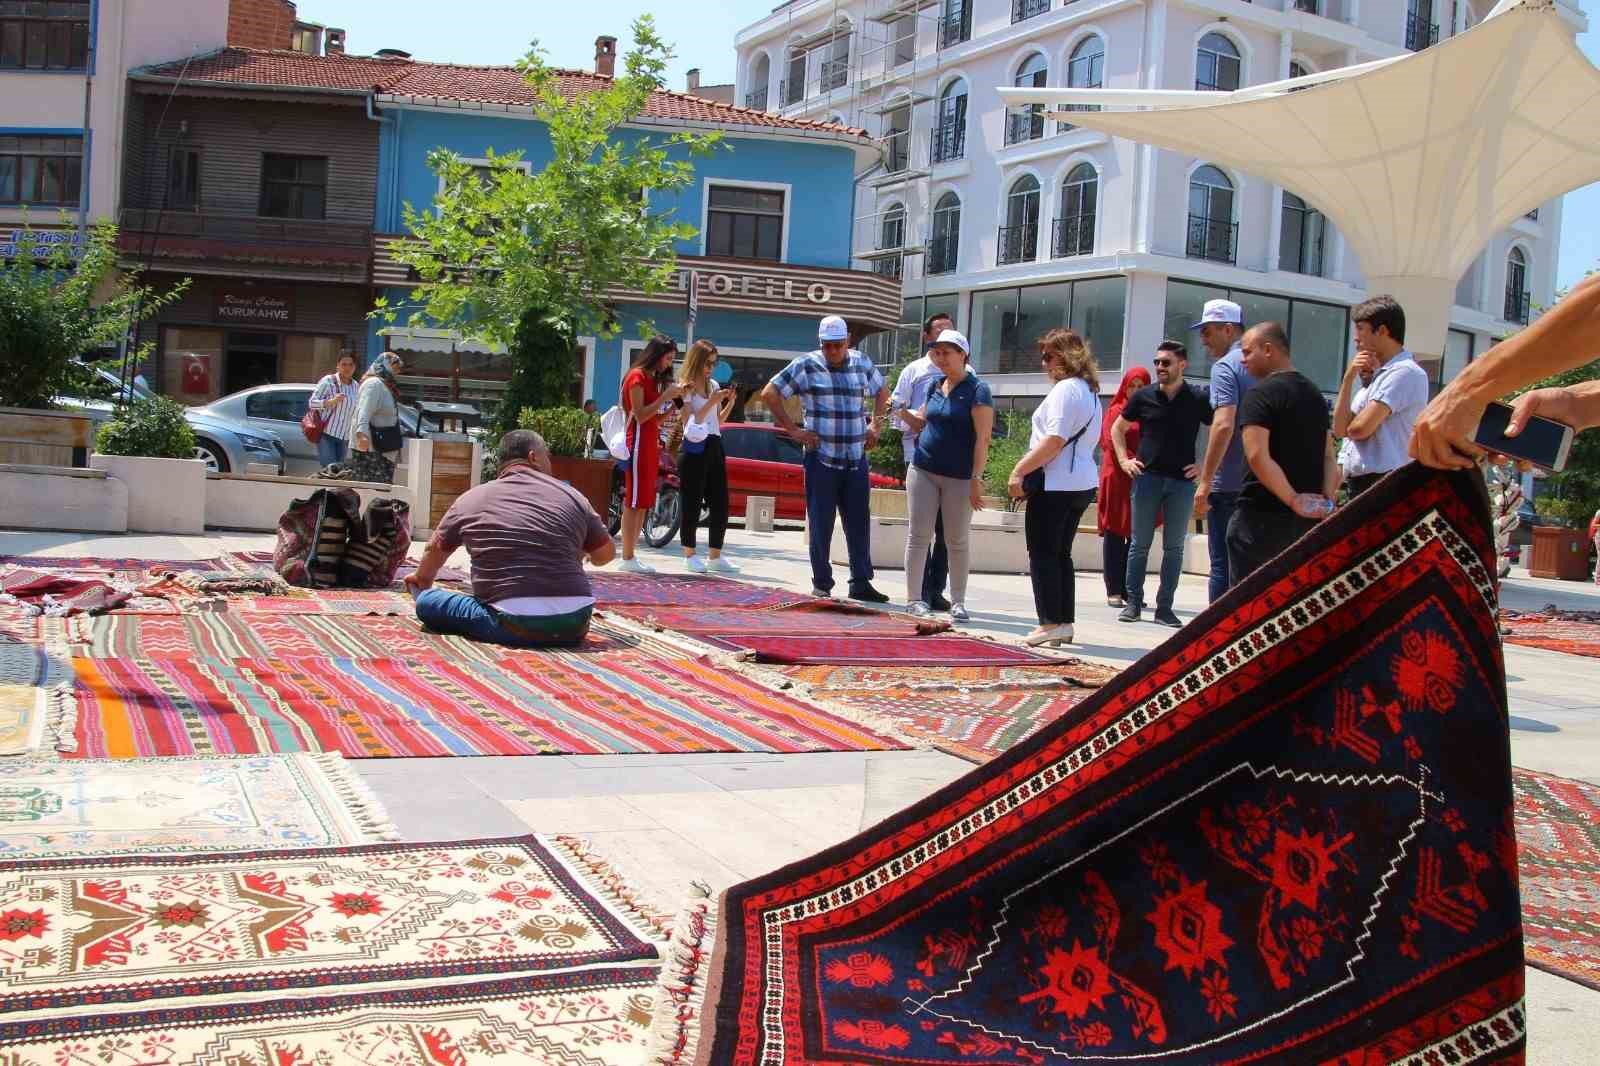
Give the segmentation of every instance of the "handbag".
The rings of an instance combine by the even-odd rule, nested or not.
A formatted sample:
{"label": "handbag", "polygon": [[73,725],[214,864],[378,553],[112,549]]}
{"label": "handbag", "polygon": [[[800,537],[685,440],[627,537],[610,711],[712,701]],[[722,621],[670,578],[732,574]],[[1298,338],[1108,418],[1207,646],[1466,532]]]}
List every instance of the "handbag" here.
{"label": "handbag", "polygon": [[403,438],[401,428],[398,423],[392,426],[371,426],[371,438],[373,450],[382,453],[391,453],[401,451],[403,444]]}
{"label": "handbag", "polygon": [[313,409],[309,408],[300,420],[300,429],[306,441],[313,444],[319,443],[324,431],[324,423],[321,413]]}

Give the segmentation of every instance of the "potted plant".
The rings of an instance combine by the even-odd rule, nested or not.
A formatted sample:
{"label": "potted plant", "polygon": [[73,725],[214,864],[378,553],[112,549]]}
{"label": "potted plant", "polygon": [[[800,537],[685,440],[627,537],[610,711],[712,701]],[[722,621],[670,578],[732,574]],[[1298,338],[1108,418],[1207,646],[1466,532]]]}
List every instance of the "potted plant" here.
{"label": "potted plant", "polygon": [[99,429],[90,465],[125,483],[128,491],[128,525],[129,531],[196,534],[204,532],[206,481],[206,463],[194,459],[195,439],[181,405],[165,397],[153,397],[131,403]]}
{"label": "potted plant", "polygon": [[554,476],[576,487],[602,517],[609,512],[613,460],[591,458],[591,441],[598,434],[599,418],[573,406],[522,410],[517,417],[517,428],[533,430],[541,435],[549,448]]}

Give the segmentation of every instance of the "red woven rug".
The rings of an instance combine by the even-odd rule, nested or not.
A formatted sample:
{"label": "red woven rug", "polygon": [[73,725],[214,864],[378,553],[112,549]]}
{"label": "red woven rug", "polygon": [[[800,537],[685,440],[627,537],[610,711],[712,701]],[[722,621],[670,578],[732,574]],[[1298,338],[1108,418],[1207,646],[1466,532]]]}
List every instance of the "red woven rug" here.
{"label": "red woven rug", "polygon": [[951,628],[948,622],[864,609],[843,609],[829,601],[815,601],[811,604],[762,610],[733,607],[682,607],[624,606],[609,608],[610,612],[638,622],[700,638],[728,634],[793,636],[838,634],[907,637],[947,631]]}
{"label": "red woven rug", "polygon": [[1048,657],[1016,647],[971,637],[943,635],[919,636],[855,636],[786,635],[778,636],[720,634],[706,641],[729,650],[750,653],[757,662],[779,664],[866,665],[993,666],[1048,662]]}
{"label": "red woven rug", "polygon": [[1473,472],[1444,475],[1414,466],[1390,475],[1093,696],[1000,757],[851,840],[736,887],[679,920],[664,984],[657,1062],[1007,1065],[1088,1060],[1164,1063],[1477,1063],[1521,1061],[1524,1044],[1523,972],[1504,675],[1494,618],[1493,549],[1482,479]]}
{"label": "red woven rug", "polygon": [[1512,774],[1516,792],[1517,835],[1526,957],[1529,964],[1600,990],[1600,789],[1583,782],[1518,769]]}
{"label": "red woven rug", "polygon": [[590,574],[595,597],[601,606],[718,607],[735,607],[761,610],[791,606],[811,602],[811,596],[733,580],[687,575],[629,574],[598,571]]}
{"label": "red woven rug", "polygon": [[1600,659],[1600,612],[1559,610],[1552,605],[1539,612],[1502,611],[1501,618],[1503,626],[1510,631],[1505,638],[1507,642]]}

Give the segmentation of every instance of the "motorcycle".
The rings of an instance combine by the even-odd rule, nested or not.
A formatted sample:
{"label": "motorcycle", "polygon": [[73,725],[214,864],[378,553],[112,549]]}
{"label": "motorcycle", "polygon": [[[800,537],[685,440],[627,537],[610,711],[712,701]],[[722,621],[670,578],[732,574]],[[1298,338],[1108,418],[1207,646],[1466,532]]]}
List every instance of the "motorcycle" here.
{"label": "motorcycle", "polygon": [[[664,447],[658,457],[658,483],[655,503],[647,513],[641,531],[642,538],[653,548],[665,547],[677,535],[681,522],[681,489],[675,463]],[[611,534],[616,535],[621,527],[625,488],[625,472],[619,468],[613,470],[608,527]]]}

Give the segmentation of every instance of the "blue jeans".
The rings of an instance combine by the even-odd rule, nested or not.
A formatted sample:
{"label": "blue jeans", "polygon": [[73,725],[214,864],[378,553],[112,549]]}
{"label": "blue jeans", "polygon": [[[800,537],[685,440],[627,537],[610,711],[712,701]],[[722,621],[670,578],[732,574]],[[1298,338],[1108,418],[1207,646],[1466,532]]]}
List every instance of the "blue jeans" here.
{"label": "blue jeans", "polygon": [[874,573],[870,554],[868,465],[865,455],[853,468],[841,469],[824,465],[816,452],[807,452],[804,463],[810,559],[813,572],[813,588],[829,592],[834,585],[830,555],[836,514],[842,516],[850,566],[851,589],[870,583]]}
{"label": "blue jeans", "polygon": [[517,618],[505,615],[470,595],[437,587],[431,587],[416,594],[414,606],[417,618],[425,627],[438,632],[463,636],[476,641],[524,647],[581,644],[587,635],[592,608],[588,607],[567,614],[534,618]]}
{"label": "blue jeans", "polygon": [[1210,563],[1208,590],[1209,602],[1216,602],[1230,587],[1230,565],[1227,539],[1229,524],[1237,504],[1239,492],[1212,491],[1208,496],[1210,509],[1206,519],[1206,525]]}
{"label": "blue jeans", "polygon": [[316,446],[319,466],[324,468],[332,464],[345,461],[348,450],[348,441],[324,433],[318,440]]}
{"label": "blue jeans", "polygon": [[1126,586],[1126,602],[1143,607],[1143,588],[1147,561],[1152,545],[1158,513],[1163,521],[1163,551],[1156,605],[1158,611],[1170,611],[1182,571],[1188,526],[1192,512],[1195,483],[1190,480],[1146,473],[1134,477],[1132,488],[1132,537],[1128,555]]}

